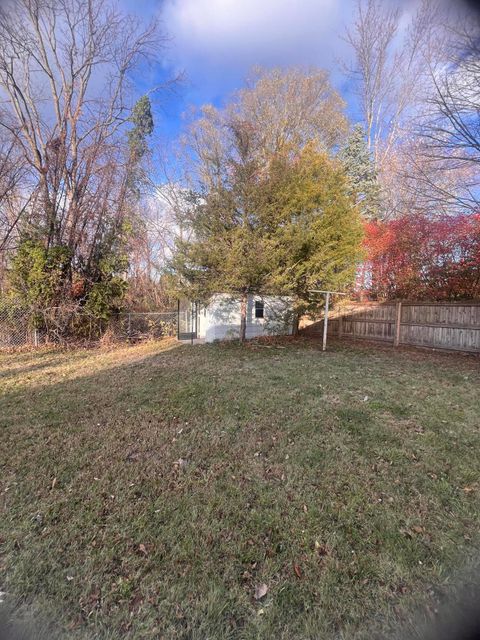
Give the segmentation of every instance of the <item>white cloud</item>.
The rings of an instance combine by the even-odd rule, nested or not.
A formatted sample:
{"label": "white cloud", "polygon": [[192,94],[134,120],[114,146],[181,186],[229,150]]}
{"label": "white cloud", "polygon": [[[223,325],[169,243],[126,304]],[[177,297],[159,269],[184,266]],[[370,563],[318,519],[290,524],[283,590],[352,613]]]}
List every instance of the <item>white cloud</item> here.
{"label": "white cloud", "polygon": [[[187,81],[183,90],[184,105],[221,101],[242,84],[250,69],[256,65],[267,67],[282,66],[317,66],[331,70],[334,85],[344,93],[350,94],[349,83],[340,68],[339,60],[351,60],[351,50],[342,37],[347,25],[351,26],[356,10],[357,0],[120,0],[122,6],[146,18],[156,13],[161,17],[163,29],[171,40],[162,65],[165,71],[185,71]],[[407,16],[415,9],[420,0],[380,0],[401,7]]]}
{"label": "white cloud", "polygon": [[314,65],[331,67],[335,58],[344,47],[339,35],[343,30],[344,24],[350,21],[354,4],[352,0],[257,0],[166,0],[161,11],[165,28],[173,38],[171,54],[179,67],[183,67],[194,80],[200,70],[203,81],[212,87],[229,85],[229,76],[236,81],[254,65],[270,66],[281,65]]}

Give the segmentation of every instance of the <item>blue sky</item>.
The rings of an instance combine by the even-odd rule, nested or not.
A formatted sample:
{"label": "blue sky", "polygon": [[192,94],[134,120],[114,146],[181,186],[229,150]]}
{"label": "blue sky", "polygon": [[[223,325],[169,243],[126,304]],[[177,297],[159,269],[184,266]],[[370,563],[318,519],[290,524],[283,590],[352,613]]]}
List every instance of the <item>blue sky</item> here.
{"label": "blue sky", "polygon": [[[355,17],[358,0],[118,0],[127,11],[136,14],[146,21],[154,17],[160,20],[164,34],[168,37],[168,44],[156,64],[138,74],[135,80],[138,90],[142,93],[180,73],[184,73],[185,81],[167,96],[161,91],[152,96],[157,135],[168,143],[177,137],[182,127],[182,115],[191,105],[198,106],[209,102],[219,106],[226,101],[231,93],[242,86],[252,66],[275,67],[300,66],[306,68],[314,66],[329,70],[333,84],[347,102],[347,115],[354,124],[362,119],[353,85],[342,71],[341,62],[351,61],[352,53],[344,38],[346,28],[351,27]],[[398,38],[419,6],[420,0],[378,0],[382,4],[400,8],[402,12]],[[439,0],[440,5],[451,7],[451,0]]]}
{"label": "blue sky", "polygon": [[338,60],[349,56],[348,46],[341,37],[345,27],[352,19],[356,0],[123,0],[122,3],[129,12],[135,13],[146,19],[154,15],[160,18],[164,32],[169,36],[169,42],[161,60],[152,68],[143,70],[136,79],[137,88],[141,91],[162,83],[165,79],[181,71],[185,73],[185,81],[167,98],[160,92],[161,102],[155,104],[156,133],[168,140],[175,138],[181,128],[183,114],[190,104],[199,105],[210,102],[220,106],[230,93],[241,86],[245,77],[254,65],[269,67],[280,66],[317,66],[331,70],[333,83],[349,103],[349,115],[354,121],[359,119],[354,98],[347,81],[340,71]]}

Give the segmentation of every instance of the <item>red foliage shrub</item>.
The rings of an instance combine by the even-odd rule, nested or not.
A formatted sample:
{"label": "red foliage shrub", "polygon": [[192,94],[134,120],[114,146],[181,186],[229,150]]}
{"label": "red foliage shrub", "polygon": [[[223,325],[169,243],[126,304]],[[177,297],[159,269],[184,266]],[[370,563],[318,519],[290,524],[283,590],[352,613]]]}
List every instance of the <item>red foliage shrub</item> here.
{"label": "red foliage shrub", "polygon": [[480,298],[480,214],[468,215],[446,216],[439,218],[429,218],[425,216],[408,216],[385,222],[365,222],[365,247],[368,257],[362,273],[359,278],[359,289],[373,299],[447,300]]}

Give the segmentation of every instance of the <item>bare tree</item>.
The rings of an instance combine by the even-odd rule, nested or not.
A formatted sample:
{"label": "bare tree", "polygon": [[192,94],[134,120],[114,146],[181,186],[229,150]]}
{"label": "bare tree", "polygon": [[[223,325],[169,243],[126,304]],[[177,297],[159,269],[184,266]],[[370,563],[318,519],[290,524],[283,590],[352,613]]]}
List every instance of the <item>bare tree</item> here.
{"label": "bare tree", "polygon": [[[432,82],[435,89],[429,100],[427,108],[420,123],[419,134],[422,139],[422,152],[417,164],[421,163],[427,169],[422,173],[421,193],[433,203],[441,201],[458,208],[478,212],[480,203],[480,21],[477,15],[470,15],[463,21],[458,23],[452,33],[448,60],[441,71],[431,69]],[[446,174],[459,177],[453,188],[446,188],[441,176]]]}
{"label": "bare tree", "polygon": [[374,153],[376,163],[381,164],[382,156],[388,154],[404,130],[405,121],[415,113],[415,109],[427,98],[430,84],[427,64],[435,65],[441,51],[441,40],[439,36],[440,15],[443,15],[439,4],[433,0],[422,0],[416,12],[408,18],[401,10],[379,0],[358,0],[357,15],[353,27],[346,30],[346,40],[351,46],[354,56],[354,64],[346,69],[355,82],[359,97],[369,145]]}
{"label": "bare tree", "polygon": [[434,0],[422,0],[416,11],[410,14],[380,0],[358,0],[356,19],[351,29],[347,30],[346,39],[351,46],[354,56],[354,64],[346,69],[354,81],[358,95],[369,144],[378,174],[382,190],[383,217],[399,215],[413,210],[421,204],[415,195],[426,174],[431,175],[424,162],[419,162],[415,154],[422,147],[417,142],[419,116],[424,114],[426,104],[435,90],[433,79],[444,62],[448,43],[448,31],[445,27],[450,17],[443,4]]}
{"label": "bare tree", "polygon": [[467,166],[461,166],[451,158],[432,161],[428,143],[423,134],[425,131],[422,127],[417,134],[412,134],[397,143],[383,161],[381,173],[384,217],[391,218],[411,214],[434,215],[445,215],[451,213],[453,204],[460,206],[464,200],[465,190],[475,177]]}
{"label": "bare tree", "polygon": [[357,92],[359,96],[369,148],[375,152],[383,133],[391,100],[391,94],[393,86],[391,50],[399,24],[400,13],[398,9],[386,8],[376,0],[358,1],[356,19],[352,28],[346,30],[346,40],[351,46],[354,53],[354,64],[348,71],[356,83]]}
{"label": "bare tree", "polygon": [[26,170],[24,159],[16,147],[15,140],[7,136],[1,134],[6,132],[0,132],[0,250],[8,241],[16,224],[15,218],[21,216],[21,210],[25,207],[20,206],[17,211],[15,205],[20,193],[20,187],[25,176]]}
{"label": "bare tree", "polygon": [[129,284],[128,299],[132,308],[144,310],[158,310],[173,305],[166,286],[169,271],[168,267],[175,249],[176,241],[188,237],[182,226],[183,222],[178,212],[185,212],[185,206],[181,202],[184,191],[177,185],[167,183],[157,188],[150,194],[142,198],[141,204],[142,210],[142,216],[137,218],[135,224],[135,231],[129,245]]}
{"label": "bare tree", "polygon": [[144,29],[137,19],[119,12],[110,0],[17,0],[0,8],[0,87],[3,109],[0,125],[9,134],[28,169],[33,197],[30,203],[28,222],[43,238],[47,247],[56,244],[66,244],[79,261],[87,263],[91,260],[99,241],[113,220],[120,225],[124,209],[124,178],[126,162],[123,128],[128,119],[131,100],[129,77],[136,65],[153,54],[161,43],[155,22]]}
{"label": "bare tree", "polygon": [[19,222],[30,202],[30,198],[23,191],[26,168],[23,156],[16,147],[15,140],[8,136],[5,131],[0,131],[0,291],[2,291],[4,283],[9,251],[14,248],[16,239],[16,229]]}
{"label": "bare tree", "polygon": [[226,158],[231,156],[232,149],[239,148],[235,137],[239,131],[252,132],[256,158],[265,167],[277,153],[297,153],[307,144],[315,143],[319,149],[329,152],[343,139],[347,130],[347,120],[343,111],[345,104],[339,95],[331,86],[327,72],[320,69],[303,70],[295,68],[284,70],[275,69],[269,70],[255,69],[247,83],[247,87],[234,94],[227,107],[221,110],[207,104],[199,113],[193,112],[193,120],[182,140],[187,158],[185,164],[187,181],[194,185],[197,180],[205,189],[218,188],[225,178]]}
{"label": "bare tree", "polygon": [[322,149],[329,151],[342,140],[347,130],[347,121],[344,113],[345,103],[338,93],[332,88],[328,72],[322,69],[311,68],[306,70],[295,68],[284,70],[255,68],[247,81],[247,87],[238,92],[230,108],[231,117],[250,122],[259,134],[258,146],[267,158],[288,146],[296,150],[315,140]]}

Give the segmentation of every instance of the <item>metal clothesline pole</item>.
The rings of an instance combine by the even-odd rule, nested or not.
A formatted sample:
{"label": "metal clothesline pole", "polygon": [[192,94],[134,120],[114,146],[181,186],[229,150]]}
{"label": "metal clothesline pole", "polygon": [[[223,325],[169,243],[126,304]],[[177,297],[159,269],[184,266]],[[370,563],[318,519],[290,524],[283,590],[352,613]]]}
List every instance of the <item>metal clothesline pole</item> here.
{"label": "metal clothesline pole", "polygon": [[343,292],[332,291],[326,290],[309,290],[310,293],[320,293],[326,295],[325,304],[324,319],[323,336],[322,347],[322,351],[326,351],[327,340],[328,324],[328,316],[329,308],[330,294],[341,295],[348,295]]}
{"label": "metal clothesline pole", "polygon": [[327,339],[328,321],[329,302],[330,296],[330,292],[327,292],[326,295],[325,306],[324,317],[323,338],[322,347],[322,351],[326,350]]}

